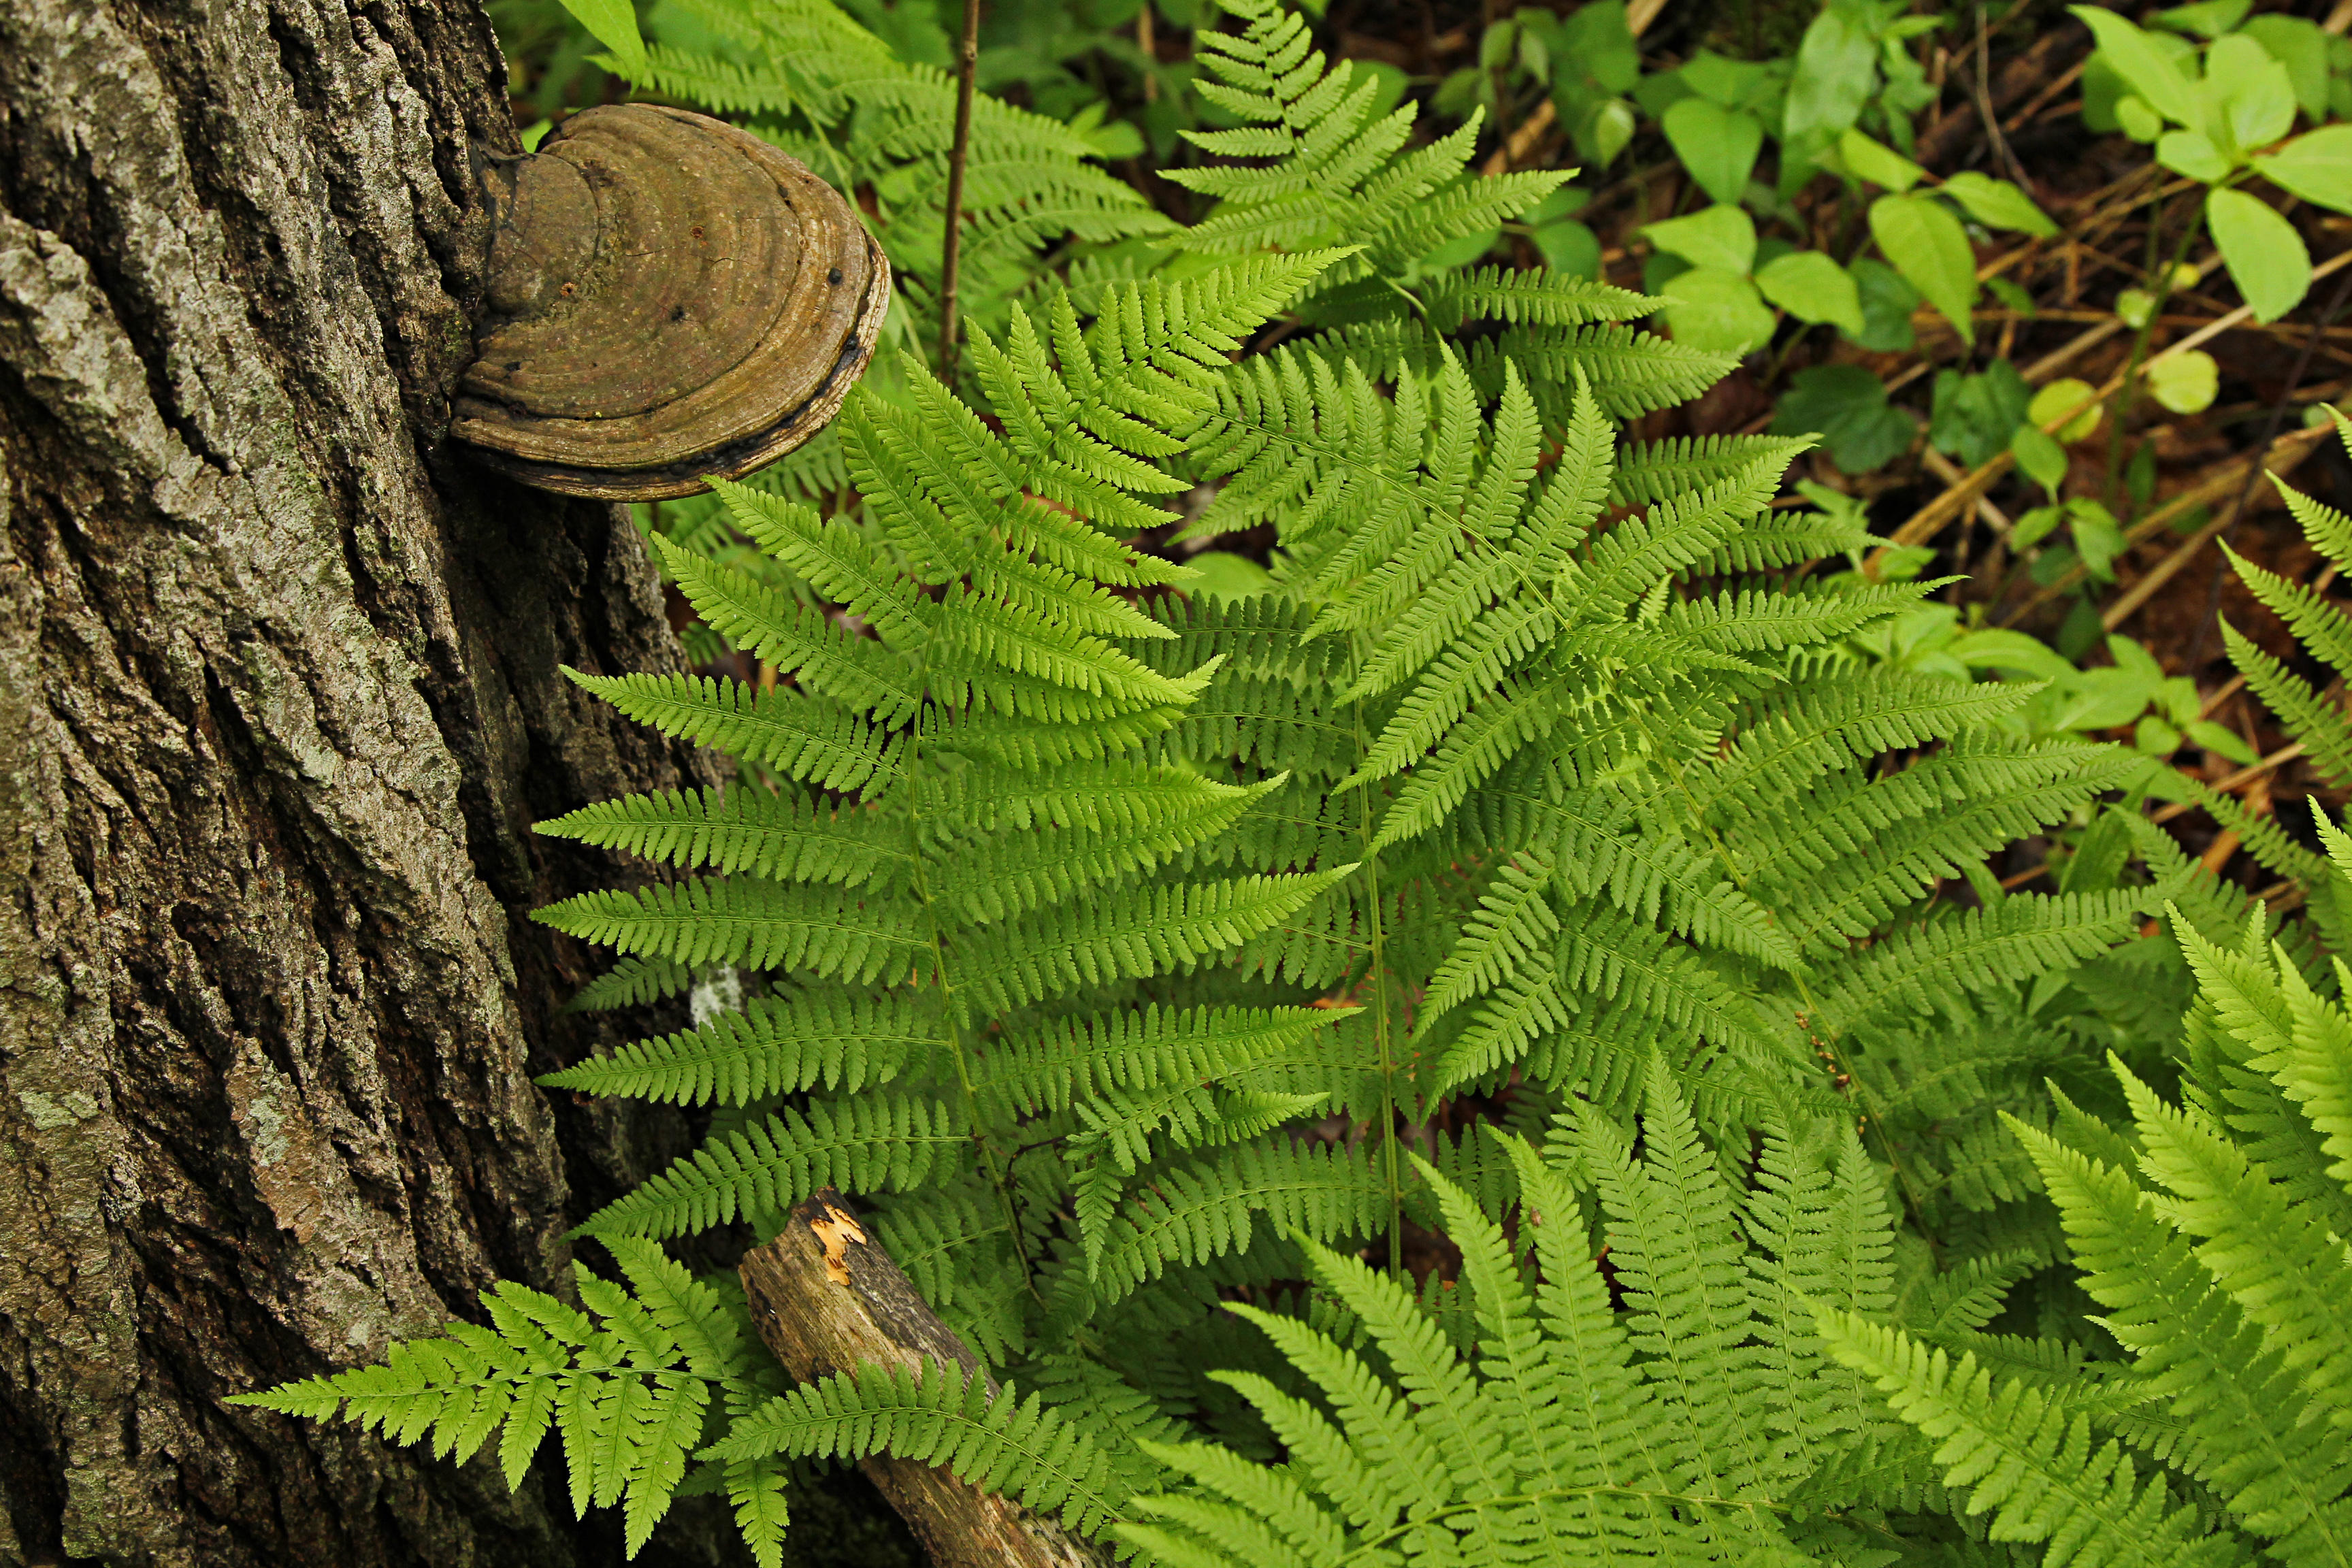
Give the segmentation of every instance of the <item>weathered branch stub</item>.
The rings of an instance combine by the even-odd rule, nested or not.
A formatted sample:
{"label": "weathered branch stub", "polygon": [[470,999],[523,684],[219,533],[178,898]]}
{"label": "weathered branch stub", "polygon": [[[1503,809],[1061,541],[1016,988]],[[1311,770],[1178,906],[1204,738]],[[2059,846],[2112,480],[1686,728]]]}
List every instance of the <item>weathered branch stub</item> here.
{"label": "weathered branch stub", "polygon": [[[796,1207],[779,1237],[744,1257],[740,1271],[759,1335],[796,1379],[805,1382],[873,1363],[919,1372],[929,1362],[955,1362],[971,1376],[985,1376],[976,1355],[930,1309],[895,1262],[862,1226],[837,1192],[828,1187]],[[882,1455],[862,1460],[862,1468],[940,1568],[1100,1568],[1110,1562],[1108,1552],[1011,1499],[984,1492],[944,1468]]]}

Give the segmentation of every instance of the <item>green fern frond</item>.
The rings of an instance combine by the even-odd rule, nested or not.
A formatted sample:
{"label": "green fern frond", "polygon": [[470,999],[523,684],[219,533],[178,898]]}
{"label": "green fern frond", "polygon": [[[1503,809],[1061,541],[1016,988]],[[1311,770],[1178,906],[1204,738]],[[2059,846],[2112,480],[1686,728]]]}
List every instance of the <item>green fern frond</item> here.
{"label": "green fern frond", "polygon": [[704,1453],[729,1462],[772,1455],[853,1459],[880,1453],[942,1468],[984,1490],[1004,1492],[1036,1510],[1057,1514],[1076,1531],[1089,1531],[1118,1517],[1129,1491],[1113,1463],[1083,1431],[1033,1394],[1023,1400],[1010,1385],[992,1394],[984,1377],[952,1363],[928,1363],[919,1370],[868,1363],[851,1373],[824,1377],[770,1402],[736,1424],[727,1437]]}
{"label": "green fern frond", "polygon": [[931,1179],[944,1153],[968,1143],[969,1131],[960,1110],[925,1094],[875,1090],[841,1104],[815,1102],[805,1111],[792,1109],[718,1137],[596,1212],[572,1234],[603,1237],[672,1237],[725,1224],[741,1215],[781,1215],[824,1186],[866,1191],[908,1190]]}
{"label": "green fern frond", "polygon": [[1089,985],[1189,967],[1268,928],[1356,868],[1352,865],[1313,874],[1242,879],[1153,889],[1111,908],[1087,910],[1054,910],[1003,926],[987,928],[961,938],[949,958],[956,1007],[1005,1012]]}
{"label": "green fern frond", "polygon": [[563,673],[583,689],[612,703],[619,711],[671,737],[719,750],[828,790],[877,795],[898,777],[898,742],[861,718],[786,688],[761,692],[740,682],[690,676],[631,674],[614,678],[589,676],[565,668]]}
{"label": "green fern frond", "polygon": [[688,966],[665,958],[625,957],[604,974],[581,989],[567,1006],[570,1012],[589,1012],[640,1005],[684,994],[693,983],[693,971]]}
{"label": "green fern frond", "polygon": [[1821,1319],[1822,1334],[1838,1360],[1873,1380],[1898,1415],[1938,1444],[1935,1458],[1950,1486],[1966,1489],[1971,1510],[1992,1513],[1994,1529],[2005,1539],[2046,1544],[2043,1561],[2053,1568],[2224,1563],[2237,1558],[2226,1541],[2202,1534],[2192,1508],[2174,1508],[2160,1478],[2143,1483],[2132,1459],[2116,1441],[2097,1442],[2089,1419],[2039,1388],[2014,1381],[1997,1387],[1969,1355],[1954,1363],[1945,1352],[1921,1346],[1899,1330],[1877,1325],[1853,1314],[1825,1310]]}
{"label": "green fern frond", "polygon": [[761,997],[737,1013],[721,1015],[698,1028],[636,1042],[538,1079],[541,1084],[612,1098],[636,1098],[688,1105],[741,1105],[819,1086],[846,1093],[896,1079],[911,1063],[924,1062],[942,1043],[938,1021],[908,995],[876,997],[816,994],[782,1001]]}
{"label": "green fern frond", "polygon": [[869,984],[886,969],[898,970],[929,960],[915,909],[897,900],[859,898],[848,891],[775,883],[747,877],[729,877],[625,891],[584,893],[534,911],[533,919],[581,940],[694,965],[719,963],[761,969],[785,968]]}
{"label": "green fern frond", "polygon": [[709,867],[722,873],[743,873],[772,881],[823,882],[860,889],[899,879],[912,860],[891,825],[863,811],[829,809],[813,799],[758,788],[667,791],[598,803],[535,826],[536,831],[685,868]]}

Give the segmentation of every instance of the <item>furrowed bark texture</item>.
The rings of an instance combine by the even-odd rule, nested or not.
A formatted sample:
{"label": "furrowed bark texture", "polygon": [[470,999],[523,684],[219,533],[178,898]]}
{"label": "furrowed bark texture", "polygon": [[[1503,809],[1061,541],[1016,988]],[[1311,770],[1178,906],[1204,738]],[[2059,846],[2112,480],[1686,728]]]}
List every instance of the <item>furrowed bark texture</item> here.
{"label": "furrowed bark texture", "polygon": [[566,1222],[636,1173],[619,1125],[542,1097],[529,1077],[587,1048],[582,1026],[554,1015],[583,967],[521,912],[612,874],[531,838],[529,824],[599,796],[676,782],[695,768],[560,679],[560,662],[600,671],[677,668],[644,548],[618,509],[535,495],[488,477],[444,443],[449,393],[467,359],[487,233],[467,147],[515,150],[496,44],[475,0],[0,0],[0,1564],[560,1564],[618,1560],[609,1536],[538,1485],[512,1498],[482,1458],[462,1468],[359,1434],[219,1405],[219,1396],[378,1357],[393,1337],[431,1332],[495,1278],[559,1281]]}

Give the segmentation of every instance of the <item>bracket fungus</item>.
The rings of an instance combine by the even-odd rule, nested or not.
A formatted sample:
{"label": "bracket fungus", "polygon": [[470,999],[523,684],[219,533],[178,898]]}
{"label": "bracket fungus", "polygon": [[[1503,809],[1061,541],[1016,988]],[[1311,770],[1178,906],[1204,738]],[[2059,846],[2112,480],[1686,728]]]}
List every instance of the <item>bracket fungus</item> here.
{"label": "bracket fungus", "polygon": [[740,476],[798,447],[832,419],[868,361],[891,293],[888,264],[850,204],[796,160],[718,120],[661,106],[632,104],[593,108],[570,119],[531,155],[491,163],[484,175],[494,217],[487,303],[478,358],[461,378],[452,431],[489,465],[537,488],[595,498],[646,501],[702,492],[704,475]]}

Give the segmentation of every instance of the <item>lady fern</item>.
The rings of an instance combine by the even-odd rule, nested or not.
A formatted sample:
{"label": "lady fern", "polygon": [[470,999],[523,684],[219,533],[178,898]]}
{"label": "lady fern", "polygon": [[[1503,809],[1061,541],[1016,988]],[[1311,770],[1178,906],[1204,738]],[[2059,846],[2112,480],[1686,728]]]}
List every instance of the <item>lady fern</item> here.
{"label": "lady fern", "polygon": [[1645,1071],[1638,1132],[1591,1108],[1564,1119],[1544,1154],[1518,1138],[1497,1138],[1518,1189],[1517,1234],[1432,1167],[1422,1165],[1463,1259],[1454,1310],[1470,1328],[1457,1338],[1401,1284],[1353,1258],[1309,1247],[1307,1267],[1347,1321],[1323,1323],[1244,1303],[1231,1307],[1279,1350],[1284,1375],[1220,1373],[1258,1413],[1289,1456],[1286,1465],[1265,1468],[1198,1442],[1150,1447],[1185,1487],[1137,1498],[1119,1537],[1174,1568],[1314,1568],[1412,1561],[1565,1565],[1590,1562],[1839,1560],[1877,1545],[1885,1530],[1837,1495],[1853,1490],[1845,1467],[1867,1442],[1894,1435],[1858,1380],[1828,1359],[1811,1324],[1816,1295],[1868,1314],[1886,1310],[1893,1277],[1884,1187],[1850,1127],[1767,1125],[1755,1188],[1744,1194],[1725,1182],[1663,1062]]}
{"label": "lady fern", "polygon": [[[1957,1336],[1977,1331],[2014,1272],[1990,1237],[1948,1280],[1896,1246],[1872,1151],[1914,1222],[1938,1219],[1913,1043],[1973,1005],[2078,970],[2189,875],[2041,896],[1944,897],[1993,850],[2081,811],[2122,774],[2096,748],[2011,738],[2021,689],[1915,677],[1872,664],[1852,639],[1927,586],[1809,582],[1797,567],[1871,542],[1851,520],[1772,505],[1798,443],[1775,437],[1626,447],[1611,421],[1689,395],[1726,365],[1622,325],[1654,300],[1549,274],[1428,273],[1419,258],[1549,194],[1559,175],[1472,178],[1463,136],[1409,148],[1410,110],[1374,124],[1349,66],[1325,66],[1295,16],[1251,4],[1237,33],[1202,35],[1219,102],[1250,127],[1203,145],[1261,163],[1186,176],[1220,204],[1153,268],[1104,263],[1021,291],[970,332],[970,399],[907,362],[895,386],[852,395],[834,448],[855,507],[718,483],[736,548],[674,531],[656,544],[681,594],[766,679],[572,673],[634,720],[738,759],[743,783],[586,805],[541,829],[658,867],[651,883],[567,899],[536,918],[619,959],[579,1005],[641,1006],[723,977],[747,998],[548,1078],[551,1087],[709,1109],[704,1145],[587,1219],[632,1286],[579,1279],[591,1320],[503,1288],[440,1348],[252,1397],[292,1415],[345,1414],[471,1447],[502,1421],[520,1467],[547,1402],[584,1504],[622,1500],[633,1548],[679,1484],[728,1489],[760,1561],[779,1562],[785,1463],[887,1451],[951,1467],[1099,1533],[1146,1493],[1167,1498],[1127,1542],[1149,1552],[1454,1552],[1465,1563],[1566,1560],[1597,1542],[1671,1553],[1861,1552],[1873,1510],[1926,1494],[1921,1456],[1820,1352],[1802,1303],[1832,1299]],[[732,1247],[835,1185],[1007,1393],[960,1373],[854,1373],[788,1392],[724,1292],[684,1279],[658,1243],[733,1226]],[[838,17],[785,5],[733,36],[806,46],[774,83],[654,48],[646,78],[920,162],[940,81],[873,55]],[[1205,531],[1274,524],[1276,593],[1241,600],[1187,595],[1195,574],[1137,543],[1175,521],[1159,500],[1206,485]],[[1463,1247],[1466,1285],[1414,1298],[1400,1279],[1417,1228]],[[1630,1316],[1620,1322],[1586,1249],[1595,1204]],[[1539,1289],[1492,1218],[1517,1205],[1536,1234]],[[1557,1135],[1546,1158],[1477,1121]],[[1895,1479],[1836,1489],[1864,1458]]]}
{"label": "lady fern", "polygon": [[[2048,1563],[2247,1561],[2249,1541],[2294,1565],[2352,1563],[2352,1468],[2340,1436],[2352,1409],[2352,1273],[2341,1239],[2352,1223],[2352,1014],[2313,987],[2283,948],[2253,940],[2225,949],[2176,915],[2177,938],[2198,981],[2180,1104],[2170,1103],[2118,1061],[2114,1068],[2130,1108],[2130,1130],[2122,1132],[2066,1105],[2052,1128],[2011,1122],[2063,1221],[2066,1242],[2125,1361],[2100,1382],[1996,1375],[1972,1353],[1929,1350],[1897,1330],[1826,1312],[1822,1328],[1841,1361],[1870,1375],[1894,1412],[1937,1443],[1936,1464],[2008,1540],[2052,1542]],[[2335,877],[2352,881],[2352,838],[2321,819]],[[2217,1526],[2187,1501],[2204,1490],[2231,1521]]]}

